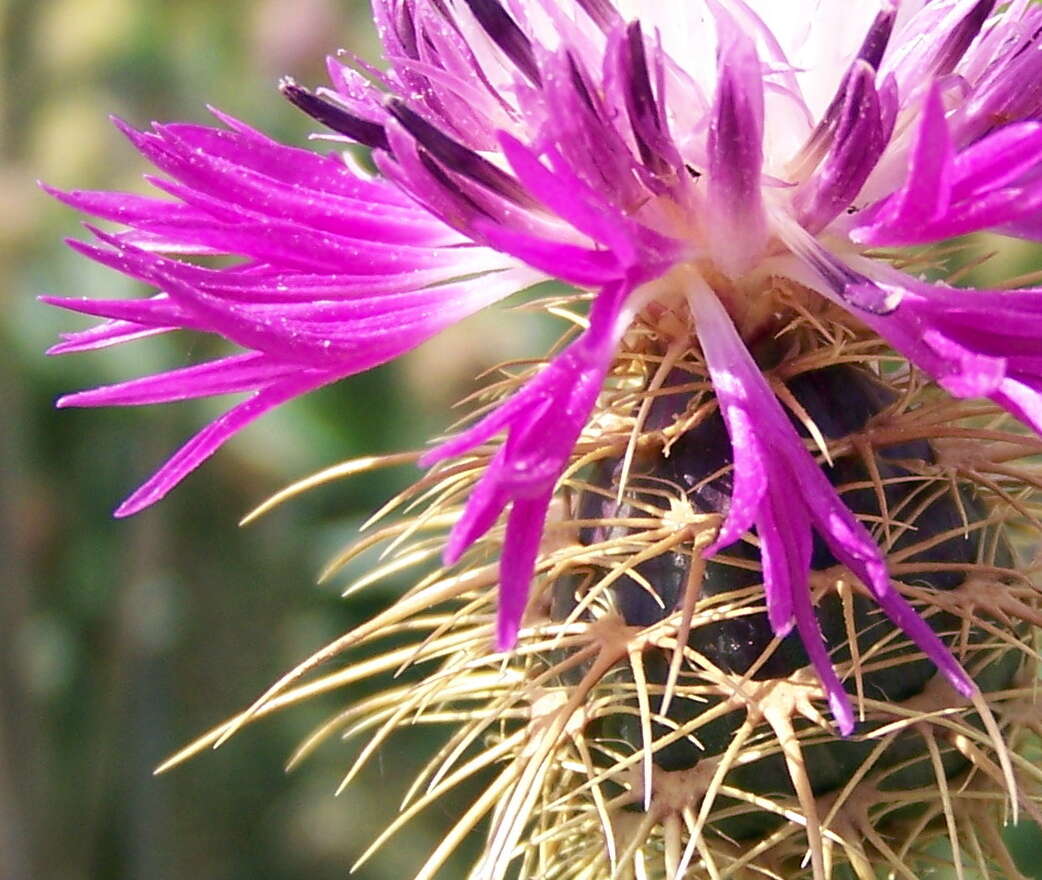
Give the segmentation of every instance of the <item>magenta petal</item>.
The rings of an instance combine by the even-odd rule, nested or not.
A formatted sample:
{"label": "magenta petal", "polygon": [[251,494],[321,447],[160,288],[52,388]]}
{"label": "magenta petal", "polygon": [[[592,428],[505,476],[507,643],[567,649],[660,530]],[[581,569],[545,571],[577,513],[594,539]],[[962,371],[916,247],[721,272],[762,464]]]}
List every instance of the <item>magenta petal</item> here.
{"label": "magenta petal", "polygon": [[[795,622],[794,611],[794,586],[808,581],[810,566],[810,523],[804,512],[798,508],[794,510],[780,503],[782,499],[775,493],[763,499],[762,505],[754,512],[763,568],[764,590],[769,622],[776,636],[782,639],[790,632]],[[786,482],[780,472],[775,472],[773,483]]]}
{"label": "magenta petal", "polygon": [[624,274],[616,256],[611,251],[598,251],[528,235],[488,222],[476,221],[474,226],[492,246],[521,260],[533,267],[571,283],[586,286],[601,286],[618,279]]}
{"label": "magenta petal", "polygon": [[790,456],[788,460],[797,484],[801,486],[813,522],[835,557],[860,579],[884,612],[937,667],[962,694],[971,695],[976,686],[952,655],[950,650],[932,629],[893,587],[881,552],[866,530],[841,500],[821,470],[809,455]]}
{"label": "magenta petal", "polygon": [[903,230],[925,226],[943,215],[950,205],[954,155],[939,89],[934,84],[927,94],[915,143],[910,156],[906,184],[868,215],[870,226],[858,228],[858,240],[871,245],[888,243],[887,229],[894,229],[892,235],[903,236]]}
{"label": "magenta petal", "polygon": [[958,200],[1004,186],[1017,180],[1025,174],[1042,166],[1042,122],[1025,122],[1005,126],[962,151],[955,159],[955,183],[953,187],[953,197]]}
{"label": "magenta petal", "polygon": [[1029,187],[1012,187],[996,190],[986,194],[964,200],[947,215],[926,228],[918,238],[931,241],[958,236],[985,229],[1015,228],[1025,220],[1030,221],[1042,212],[1042,184]]}
{"label": "magenta petal", "polygon": [[[988,397],[1037,430],[1042,430],[1042,395],[1035,386],[1042,382],[1042,290],[962,291],[943,285],[932,285],[892,270],[869,266],[865,260],[858,264],[880,276],[880,283],[904,291],[900,307],[889,314],[862,313],[862,320],[908,359],[957,397]],[[843,305],[842,297],[829,286],[808,277],[803,280],[831,300]]]}
{"label": "magenta petal", "polygon": [[753,525],[767,486],[767,479],[763,462],[765,455],[760,445],[755,425],[750,416],[750,406],[744,402],[737,402],[721,399],[721,410],[731,438],[734,462],[734,487],[727,516],[714,542],[703,554],[708,557],[737,540]]}
{"label": "magenta petal", "polygon": [[[510,261],[466,242],[458,234],[402,196],[389,183],[362,180],[340,162],[283,147],[238,124],[230,131],[175,125],[145,133],[122,127],[134,145],[176,180],[154,180],[178,200],[171,202],[116,193],[52,192],[61,200],[131,227],[115,234],[91,228],[101,244],[72,243],[84,255],[164,291],[153,298],[109,301],[48,297],[50,304],[110,319],[100,327],[66,336],[54,353],[88,350],[177,328],[214,333],[247,349],[243,354],[66,396],[61,406],[138,405],[249,391],[252,395],[202,430],[117,511],[126,516],[159,499],[231,435],[269,409],[298,394],[394,358],[454,322],[542,277]],[[158,255],[155,250],[177,253],[234,253],[242,261],[227,268],[213,269]]]}
{"label": "magenta petal", "polygon": [[41,183],[41,189],[63,203],[86,213],[109,220],[129,225],[139,222],[198,218],[206,215],[195,208],[181,203],[125,193],[81,190],[62,191]]}
{"label": "magenta petal", "polygon": [[939,88],[935,85],[928,91],[922,112],[919,129],[911,155],[906,185],[892,199],[892,203],[885,213],[888,218],[907,224],[926,223],[944,214],[950,204],[954,156]]}
{"label": "magenta petal", "polygon": [[420,461],[425,465],[469,450],[506,426],[509,435],[472,493],[461,519],[456,523],[443,554],[445,564],[451,564],[493,525],[506,503],[513,501],[500,564],[501,606],[498,639],[501,647],[513,645],[531,578],[546,510],[554,489],[599,392],[613,349],[594,353],[583,336],[503,406],[465,434],[435,450]]}
{"label": "magenta petal", "polygon": [[443,558],[446,565],[455,564],[466,550],[470,546],[491,528],[509,501],[509,494],[498,478],[505,450],[501,448],[481,479],[471,492],[464,512],[454,525],[443,552]]}
{"label": "magenta petal", "polygon": [[[176,155],[164,140],[164,133],[174,137],[197,155],[225,159],[231,163],[281,182],[372,203],[412,208],[414,203],[387,181],[359,178],[337,156],[324,156],[309,150],[284,145],[240,123],[230,126],[236,130],[228,131],[201,125],[177,124],[156,127],[158,133],[139,132],[120,120],[113,121],[136,148],[159,167]],[[231,124],[230,117],[224,117],[224,121]]]}
{"label": "magenta petal", "polygon": [[[389,295],[433,286],[445,278],[446,269],[405,270],[393,274],[371,275],[328,273],[321,274],[280,271],[274,274],[251,273],[248,269],[215,270],[182,262],[145,251],[117,236],[96,232],[101,241],[111,246],[106,248],[71,239],[67,241],[71,248],[93,260],[149,284],[153,283],[158,273],[226,299],[252,303],[271,303],[310,302],[353,298],[362,295]],[[461,273],[480,272],[488,268],[488,253],[484,252],[484,260],[473,260],[480,252],[459,253],[456,267]]]}
{"label": "magenta petal", "polygon": [[1028,381],[1022,377],[1011,377],[1006,379],[992,396],[993,400],[1038,433],[1042,435],[1042,383],[1037,374]]}
{"label": "magenta petal", "polygon": [[[770,572],[767,554],[784,553],[788,566],[785,583],[790,589],[789,602],[796,629],[826,693],[830,708],[842,736],[848,736],[853,732],[855,724],[851,703],[830,659],[813,606],[809,588],[803,586],[809,577],[811,554],[810,522],[802,510],[798,514],[792,504],[787,504],[775,493],[774,500],[781,503],[772,513],[780,533],[778,544],[765,540],[763,544],[765,573]],[[780,636],[788,632],[790,627],[784,625],[775,632]]]}
{"label": "magenta petal", "polygon": [[53,300],[56,304],[79,311],[159,326],[171,325],[219,333],[241,345],[305,365],[335,368],[343,372],[356,372],[355,364],[389,348],[396,354],[413,347],[437,331],[475,311],[522,288],[532,276],[516,272],[494,273],[472,280],[392,295],[350,299],[346,302],[252,304],[241,298],[230,300],[183,281],[182,277],[198,277],[198,273],[169,272],[170,262],[123,245],[118,266],[164,289],[168,295],[146,300],[117,301]]}
{"label": "magenta petal", "polygon": [[[724,308],[707,286],[699,285],[688,298],[721,410],[733,407],[746,412],[744,424],[755,425],[755,439],[731,436],[735,455],[735,485],[741,484],[741,448],[753,445],[759,453],[757,467],[766,474],[767,483],[754,514],[763,557],[765,591],[770,618],[779,635],[786,633],[793,619],[820,678],[840,730],[846,735],[854,728],[848,699],[829,661],[810,602],[808,583],[811,525],[824,538],[834,556],[864,583],[882,609],[963,693],[972,693],[974,686],[942,641],[891,585],[881,551],[842,500],[803,443],[740,338]],[[880,321],[893,320],[869,314],[866,319]]]}
{"label": "magenta petal", "polygon": [[58,407],[115,405],[121,406],[154,404],[255,390],[290,374],[300,374],[299,368],[293,365],[275,362],[261,354],[251,353],[228,357],[206,363],[67,395],[57,400]]}
{"label": "magenta petal", "polygon": [[[305,272],[326,272],[349,271],[378,275],[410,269],[442,267],[451,268],[453,256],[449,250],[358,239],[275,219],[233,221],[206,220],[195,222],[171,222],[143,225],[140,230],[145,235],[213,253],[245,255],[264,262]],[[168,250],[157,243],[156,249]]]}
{"label": "magenta petal", "polygon": [[505,542],[500,565],[500,585],[496,643],[499,650],[508,650],[514,646],[526,604],[547,512],[553,493],[552,487],[533,498],[519,498],[515,500],[508,517]]}
{"label": "magenta petal", "polygon": [[1015,123],[998,129],[955,154],[938,87],[934,86],[928,95],[905,183],[898,191],[865,211],[851,236],[857,242],[870,245],[901,245],[932,242],[985,229],[994,229],[1031,238],[1042,212],[1042,128],[1037,122]]}
{"label": "magenta petal", "polygon": [[[399,314],[385,326],[374,325],[370,319],[342,325],[335,333],[315,334],[300,322],[276,320],[270,328],[239,306],[230,307],[216,298],[167,279],[166,286],[173,296],[206,317],[208,329],[220,328],[226,336],[257,344],[265,354],[259,352],[64,397],[62,405],[136,404],[162,402],[198,396],[255,390],[254,396],[230,410],[198,434],[116,512],[121,516],[129,515],[158,500],[233,434],[269,409],[297,395],[391,359],[490,301],[510,292],[518,286],[506,275],[499,278],[482,278],[460,284],[462,289],[473,288],[472,295],[446,299],[435,313],[426,307],[405,319]],[[329,353],[329,358],[311,358],[308,348]]]}
{"label": "magenta petal", "polygon": [[298,376],[262,390],[214,420],[179,449],[154,475],[119,506],[114,513],[117,517],[130,516],[158,501],[191,472],[210,456],[230,437],[265,413],[288,400],[328,383],[339,376],[325,374],[311,377]]}
{"label": "magenta petal", "polygon": [[718,29],[718,80],[707,140],[707,151],[709,159],[708,206],[714,219],[710,235],[713,258],[729,272],[739,272],[761,255],[767,235],[761,187],[764,122],[763,70],[752,40],[741,31],[730,15],[715,3],[713,7]]}
{"label": "magenta petal", "polygon": [[625,323],[623,306],[631,288],[627,283],[618,283],[602,290],[592,307],[589,328],[511,398],[469,430],[428,453],[420,462],[423,467],[470,451],[504,429],[508,437],[492,459],[452,531],[443,555],[446,564],[453,564],[466,549],[490,529],[507,503],[511,503],[500,567],[501,586],[498,643],[502,649],[513,645],[527,596],[546,513],[556,483],[569,461],[575,444],[596,401]]}
{"label": "magenta petal", "polygon": [[954,369],[937,376],[938,382],[954,396],[963,398],[972,397],[986,397],[994,393],[1000,386],[1005,377],[1006,359],[978,354],[964,347],[938,331],[931,328],[922,333],[922,342],[931,349],[943,362],[953,365]]}
{"label": "magenta petal", "polygon": [[625,235],[631,221],[600,198],[574,174],[550,170],[539,161],[535,154],[509,135],[502,134],[500,139],[504,154],[521,181],[533,195],[576,228],[598,241],[613,248],[620,262],[629,263],[635,258],[635,248]]}
{"label": "magenta petal", "polygon": [[57,355],[93,351],[161,334],[177,329],[177,327],[143,327],[135,322],[117,321],[110,321],[83,331],[71,332],[61,334],[62,341],[47,349],[47,355]]}
{"label": "magenta petal", "polygon": [[179,304],[172,302],[164,293],[148,299],[132,300],[101,300],[82,298],[43,296],[39,297],[40,302],[82,314],[134,323],[146,327],[166,327],[175,326],[188,329],[207,330],[205,324],[192,318]]}

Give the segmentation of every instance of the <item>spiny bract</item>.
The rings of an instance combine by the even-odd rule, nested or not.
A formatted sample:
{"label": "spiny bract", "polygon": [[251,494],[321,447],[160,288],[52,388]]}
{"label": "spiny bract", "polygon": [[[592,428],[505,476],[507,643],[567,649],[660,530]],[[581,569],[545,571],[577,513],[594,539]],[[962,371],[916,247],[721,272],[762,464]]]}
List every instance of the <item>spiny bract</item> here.
{"label": "spiny bract", "polygon": [[[762,545],[755,533],[706,561],[700,552],[715,536],[735,471],[705,362],[698,350],[668,353],[659,327],[641,322],[630,331],[555,504],[537,565],[536,587],[515,650],[490,654],[502,528],[492,529],[462,571],[429,568],[445,527],[460,516],[459,500],[487,468],[487,458],[421,481],[390,503],[365,537],[332,562],[326,576],[380,546],[384,561],[347,591],[419,568],[415,586],[386,611],[338,640],[280,681],[251,708],[174,757],[171,765],[232,734],[241,725],[317,694],[384,677],[379,691],[330,718],[301,746],[294,763],[331,736],[369,737],[344,785],[402,728],[432,724],[449,730],[374,850],[406,822],[461,784],[481,780],[481,797],[452,826],[417,877],[432,877],[473,829],[483,828],[487,843],[474,877],[577,878],[914,878],[941,861],[932,843],[946,840],[952,863],[998,878],[1019,878],[999,836],[1000,823],[1020,809],[1038,821],[1041,771],[1023,749],[1038,750],[1036,629],[1042,618],[1031,553],[1039,534],[1036,457],[1042,446],[996,408],[955,402],[873,339],[836,324],[833,307],[811,316],[794,302],[786,330],[755,348],[773,385],[790,402],[801,435],[821,437],[817,465],[885,550],[896,588],[965,667],[980,690],[971,701],[957,691],[875,606],[866,587],[819,542],[812,549],[810,595],[829,653],[859,718],[856,735],[839,738],[822,712],[828,698],[799,639],[774,637],[764,602]],[[276,500],[375,464],[349,462],[288,490]],[[491,392],[498,397],[529,375],[513,369]],[[343,655],[336,671],[320,673],[318,666]]]}

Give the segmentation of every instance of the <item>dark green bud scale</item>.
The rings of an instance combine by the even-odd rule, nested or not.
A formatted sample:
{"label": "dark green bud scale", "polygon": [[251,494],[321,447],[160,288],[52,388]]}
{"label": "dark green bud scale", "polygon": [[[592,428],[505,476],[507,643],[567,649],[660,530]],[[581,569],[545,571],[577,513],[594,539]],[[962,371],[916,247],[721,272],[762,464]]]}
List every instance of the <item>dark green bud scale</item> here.
{"label": "dark green bud scale", "polygon": [[[1013,564],[1010,548],[989,529],[972,527],[987,517],[985,508],[972,488],[927,477],[938,458],[930,443],[922,440],[873,449],[876,480],[861,455],[851,452],[822,467],[847,504],[869,528],[876,527],[889,555],[916,569],[904,582],[938,593],[955,590],[980,563],[1006,568]],[[639,458],[631,472],[624,502],[615,503],[621,460],[601,461],[576,507],[582,521],[605,521],[581,532],[581,542],[589,547],[627,534],[627,526],[612,523],[641,515],[647,505],[662,506],[663,491],[682,492],[695,512],[725,514],[731,493],[730,443],[720,412],[711,413],[673,443],[667,456],[659,452]],[[788,389],[827,440],[840,441],[863,430],[897,398],[874,374],[859,366],[835,365],[799,374],[787,382]],[[723,672],[743,676],[760,661],[752,680],[788,679],[810,665],[798,636],[792,632],[763,660],[774,636],[764,610],[694,625],[687,645]],[[921,694],[938,673],[868,597],[855,593],[852,598],[858,657],[873,656],[859,671],[865,697],[899,705]],[[608,587],[614,611],[631,627],[648,627],[678,613],[692,563],[692,548],[682,546],[638,564]],[[866,720],[852,738],[810,742],[802,748],[813,793],[818,797],[844,786],[879,743],[865,734],[881,724]],[[653,761],[663,771],[686,770],[725,750],[746,714],[736,710],[697,728],[697,735],[654,748]],[[700,602],[761,584],[759,550],[746,539],[727,548],[705,564]],[[880,786],[907,789],[930,784],[934,777],[921,737],[910,731],[897,737],[873,767],[887,772]],[[783,756],[776,750],[760,759],[735,765],[728,773],[727,784],[758,795],[792,794],[793,786]],[[636,751],[644,746],[629,667],[621,664],[614,682],[625,681],[635,710],[608,714],[591,724],[586,736]],[[834,591],[824,594],[817,607],[818,620],[835,664],[841,667],[852,659],[842,598]],[[762,836],[782,823],[780,815],[741,809],[713,826],[731,840]],[[645,649],[643,660],[653,716],[660,708],[672,658],[669,651]],[[1013,679],[1021,658],[1011,651],[973,671],[983,690],[1001,689]],[[673,725],[684,725],[713,708],[721,699],[673,699],[665,715]],[[581,577],[562,578],[555,590],[553,616],[559,620],[573,612],[582,596]],[[963,636],[959,617],[936,609],[928,617],[930,624],[954,650]],[[685,395],[661,396],[650,417],[664,425],[685,408]],[[824,542],[815,536],[811,569],[820,572],[839,567]],[[942,754],[948,774],[961,770],[967,761],[950,749]],[[697,684],[699,669],[685,662],[679,684]],[[673,727],[655,721],[652,726],[653,741],[665,736]],[[975,627],[968,635],[971,644],[984,638]],[[845,686],[855,695],[854,677]],[[879,525],[889,519],[890,535]]]}

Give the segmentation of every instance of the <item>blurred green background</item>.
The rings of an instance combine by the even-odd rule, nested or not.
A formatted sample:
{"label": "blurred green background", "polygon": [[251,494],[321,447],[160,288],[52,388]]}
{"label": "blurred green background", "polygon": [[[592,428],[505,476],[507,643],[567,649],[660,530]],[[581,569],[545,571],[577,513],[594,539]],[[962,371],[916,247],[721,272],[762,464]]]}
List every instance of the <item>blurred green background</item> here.
{"label": "blurred green background", "polygon": [[[449,405],[468,391],[477,372],[512,354],[531,354],[544,348],[536,321],[516,315],[506,331],[494,313],[477,317],[398,363],[284,406],[236,438],[157,507],[121,522],[110,511],[185,439],[227,405],[222,399],[131,410],[53,410],[53,400],[62,393],[196,361],[214,350],[214,342],[185,334],[88,354],[48,359],[42,353],[60,333],[93,323],[35,302],[40,293],[112,297],[133,294],[134,283],[77,256],[60,243],[64,236],[86,237],[78,217],[37,190],[36,178],[61,187],[143,190],[144,162],[107,120],[113,113],[142,128],[154,119],[211,122],[204,105],[213,104],[288,142],[303,144],[316,125],[278,96],[277,79],[286,73],[311,86],[325,81],[324,56],[342,47],[374,59],[378,52],[366,3],[339,0],[262,0],[255,2],[124,0],[0,1],[0,344],[0,718],[0,880],[147,878],[339,878],[393,814],[432,732],[401,737],[347,793],[332,797],[354,751],[333,742],[288,777],[281,768],[294,747],[314,726],[346,702],[335,695],[261,724],[220,749],[156,779],[151,771],[162,759],[257,697],[279,675],[388,601],[404,584],[387,584],[348,604],[338,597],[347,577],[316,588],[316,574],[370,513],[419,474],[412,466],[353,479],[307,495],[243,530],[235,524],[244,513],[290,481],[354,455],[415,449],[452,420]],[[358,875],[364,878],[402,878],[439,842],[443,818],[436,809],[418,820]]]}
{"label": "blurred green background", "polygon": [[[58,334],[89,322],[35,303],[38,293],[116,297],[130,293],[134,284],[63,249],[62,236],[83,236],[77,216],[39,193],[35,178],[63,187],[140,189],[144,163],[106,120],[112,113],[142,127],[152,119],[206,121],[209,102],[285,140],[302,144],[313,125],[280,99],[274,85],[283,73],[310,85],[323,81],[323,56],[343,46],[373,59],[377,51],[366,4],[344,0],[268,0],[215,3],[199,0],[0,0],[0,343],[0,691],[0,878],[4,880],[218,878],[344,878],[349,865],[389,818],[432,733],[402,736],[341,798],[331,796],[352,752],[332,743],[288,777],[282,763],[310,728],[344,703],[335,695],[268,720],[159,779],[150,772],[164,757],[250,701],[281,673],[387,601],[394,583],[346,603],[337,594],[345,578],[316,589],[314,575],[374,508],[416,475],[411,467],[353,479],[305,495],[242,531],[235,524],[242,514],[289,481],[353,455],[414,449],[449,423],[448,406],[466,392],[476,372],[501,359],[541,351],[544,331],[532,318],[481,315],[403,361],[290,404],[235,439],[161,504],[126,522],[112,519],[110,511],[182,441],[225,405],[219,400],[133,410],[53,410],[53,399],[65,392],[193,362],[213,344],[186,334],[63,359],[41,356]],[[445,819],[437,808],[419,819],[357,876],[370,879],[406,877],[438,842]]]}

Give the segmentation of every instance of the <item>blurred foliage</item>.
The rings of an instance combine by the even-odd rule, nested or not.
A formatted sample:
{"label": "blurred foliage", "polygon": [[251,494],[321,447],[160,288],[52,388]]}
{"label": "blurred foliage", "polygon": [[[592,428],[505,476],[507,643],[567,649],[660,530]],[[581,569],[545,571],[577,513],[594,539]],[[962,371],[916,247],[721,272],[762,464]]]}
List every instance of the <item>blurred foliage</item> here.
{"label": "blurred foliage", "polygon": [[[41,292],[112,297],[135,293],[135,284],[62,248],[62,236],[85,237],[79,218],[38,191],[36,178],[61,187],[143,190],[146,165],[107,120],[112,113],[140,127],[154,119],[211,122],[204,105],[213,104],[286,141],[303,144],[315,125],[282,100],[274,86],[283,73],[314,85],[324,80],[324,56],[342,47],[373,58],[377,50],[366,3],[314,0],[163,3],[158,0],[0,0],[0,338],[6,353],[0,360],[0,565],[0,876],[5,880],[144,878],[340,878],[389,817],[430,745],[428,731],[394,741],[389,762],[377,762],[339,799],[332,794],[354,751],[332,744],[287,777],[281,768],[299,740],[345,702],[338,694],[259,724],[219,751],[155,779],[151,770],[169,754],[249,702],[279,675],[388,601],[393,584],[346,603],[337,595],[345,580],[315,589],[315,574],[373,510],[417,475],[411,467],[364,476],[307,495],[241,531],[235,524],[244,513],[287,482],[347,457],[416,448],[453,419],[446,406],[469,391],[475,373],[511,353],[530,354],[543,348],[535,321],[515,318],[508,337],[493,312],[418,350],[406,363],[377,370],[291,404],[236,438],[162,503],[127,522],[112,519],[111,510],[175,448],[228,403],[222,399],[132,410],[53,410],[53,400],[62,393],[192,362],[213,352],[214,340],[184,334],[67,358],[46,359],[42,353],[61,333],[90,323],[35,302]],[[439,841],[440,816],[421,817],[357,876],[376,879],[405,877]]]}
{"label": "blurred foliage", "polygon": [[[480,316],[408,358],[286,406],[231,442],[164,502],[129,521],[112,520],[110,510],[182,441],[220,409],[222,401],[130,410],[52,410],[60,393],[189,363],[211,350],[213,341],[182,335],[70,358],[46,359],[40,354],[61,332],[85,326],[83,319],[40,306],[33,297],[43,292],[112,297],[128,294],[134,284],[61,248],[61,236],[83,234],[73,213],[46,199],[32,183],[37,177],[57,186],[140,190],[144,164],[106,120],[113,113],[141,127],[153,118],[206,121],[209,102],[281,138],[302,144],[313,126],[280,100],[274,84],[284,72],[308,84],[323,80],[323,56],[342,47],[374,58],[375,42],[365,3],[330,0],[180,0],[0,0],[0,345],[0,565],[0,877],[21,880],[140,878],[339,878],[391,815],[405,786],[431,745],[427,730],[403,736],[338,799],[331,795],[351,753],[331,743],[287,778],[280,767],[310,728],[343,705],[336,694],[268,720],[174,772],[153,779],[152,768],[176,749],[251,700],[285,670],[387,601],[391,584],[344,603],[336,594],[344,579],[315,590],[313,576],[379,504],[416,475],[408,468],[353,479],[306,495],[240,532],[237,518],[284,483],[343,458],[417,447],[448,424],[447,405],[465,394],[474,373],[505,357],[541,351],[543,330],[532,318]],[[416,820],[357,876],[370,880],[405,877],[437,843],[444,822],[437,811]],[[1020,852],[1030,864],[1039,839],[1025,836]]]}

